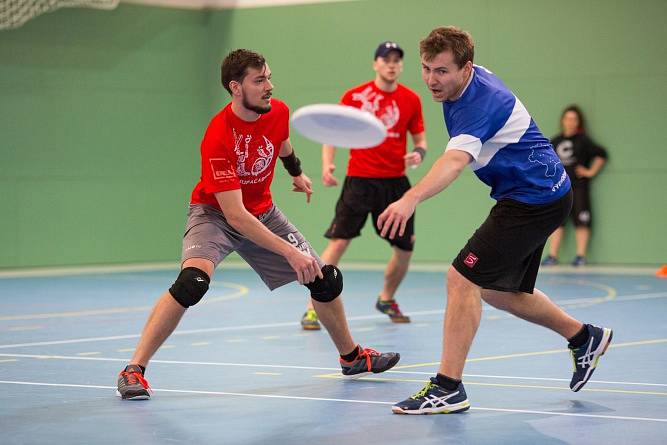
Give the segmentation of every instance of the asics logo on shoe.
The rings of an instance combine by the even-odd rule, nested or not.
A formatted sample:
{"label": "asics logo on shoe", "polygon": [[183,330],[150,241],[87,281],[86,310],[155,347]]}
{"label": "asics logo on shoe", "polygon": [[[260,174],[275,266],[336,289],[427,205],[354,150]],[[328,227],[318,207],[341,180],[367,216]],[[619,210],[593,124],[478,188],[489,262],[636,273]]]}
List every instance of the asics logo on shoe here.
{"label": "asics logo on shoe", "polygon": [[595,353],[591,352],[591,351],[593,344],[593,339],[591,339],[588,344],[585,354],[577,359],[577,363],[580,367],[585,368],[591,365],[595,356]]}
{"label": "asics logo on shoe", "polygon": [[445,396],[439,397],[432,395],[426,395],[423,397],[427,400],[420,406],[423,408],[430,406],[434,408],[449,406],[447,402],[449,399],[459,395],[459,390],[452,393]]}

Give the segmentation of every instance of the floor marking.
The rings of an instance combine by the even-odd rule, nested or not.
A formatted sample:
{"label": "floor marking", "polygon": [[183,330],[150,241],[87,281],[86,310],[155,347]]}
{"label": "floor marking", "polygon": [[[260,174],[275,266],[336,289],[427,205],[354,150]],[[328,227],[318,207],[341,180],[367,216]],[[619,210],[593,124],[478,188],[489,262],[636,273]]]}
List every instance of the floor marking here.
{"label": "floor marking", "polygon": [[239,338],[235,338],[231,339],[228,339],[224,341],[231,343],[236,343],[245,342],[246,340],[247,339]]}
{"label": "floor marking", "polygon": [[195,342],[191,343],[191,346],[206,346],[210,345],[210,342],[202,341],[204,342]]}
{"label": "floor marking", "polygon": [[[135,350],[135,348],[124,348],[120,349],[117,349],[116,352],[134,352]],[[162,349],[164,346],[160,348]]]}
{"label": "floor marking", "polygon": [[[190,361],[168,360],[152,359],[151,364],[159,363],[164,364],[202,365],[213,366],[253,367],[267,368],[290,369],[324,371],[340,371],[340,367],[320,367],[306,366],[284,365],[262,364],[239,363],[219,362],[208,362]],[[91,357],[53,355],[37,354],[7,354],[1,353],[0,357],[15,357],[22,358],[45,359],[74,360],[108,361],[115,362],[127,362],[127,358]]]}
{"label": "floor marking", "polygon": [[367,327],[358,327],[353,330],[356,332],[367,332],[372,331],[376,329],[377,328],[373,326],[369,326]]}
{"label": "floor marking", "polygon": [[[233,392],[211,391],[181,390],[152,388],[154,392],[209,395],[280,399],[350,403],[380,405],[392,405],[396,402],[369,400],[363,400],[332,398],[326,398],[295,396],[268,394],[239,393]],[[505,408],[472,407],[471,410],[525,414],[591,418],[603,419],[637,421],[663,422],[667,422],[667,418],[656,418],[621,416],[543,411]],[[39,382],[13,381],[0,380],[0,384],[15,385],[25,385],[50,387],[73,388],[102,389],[112,391],[117,387],[98,385],[64,384]]]}
{"label": "floor marking", "polygon": [[20,331],[25,331],[40,330],[44,328],[44,326],[40,325],[34,325],[32,326],[16,326],[8,328],[7,327],[7,331],[11,331],[15,332]]}
{"label": "floor marking", "polygon": [[[233,363],[225,362],[208,362],[188,361],[164,360],[154,359],[150,363],[216,366],[255,367],[285,369],[337,371],[341,370],[336,367],[320,367],[266,364]],[[41,359],[78,360],[101,361],[126,362],[127,358],[93,357],[67,356],[57,355],[17,354],[0,353],[0,357],[11,357]],[[556,381],[569,382],[569,379],[542,377],[516,376],[473,374],[464,373],[464,377],[499,379],[534,380],[537,381]],[[627,385],[646,386],[667,387],[667,383],[658,383],[592,380],[587,383],[600,384]],[[434,372],[408,371],[399,371],[397,366],[386,372],[388,374],[417,375],[432,376]]]}
{"label": "floor marking", "polygon": [[617,296],[617,291],[614,287],[586,280],[579,279],[575,280],[563,278],[564,279],[558,279],[552,280],[552,284],[560,285],[563,284],[574,284],[578,286],[588,286],[606,291],[606,295],[599,297],[593,297],[574,299],[569,299],[554,301],[558,304],[567,306],[574,305],[578,308],[582,308],[597,304],[613,301]]}
{"label": "floor marking", "polygon": [[279,376],[283,374],[282,373],[268,372],[261,372],[257,371],[259,372],[254,372],[254,374],[259,375],[275,376]]}
{"label": "floor marking", "polygon": [[100,352],[81,352],[76,354],[80,356],[86,356],[99,355],[102,353]]}
{"label": "floor marking", "polygon": [[[554,386],[536,385],[512,384],[476,382],[466,381],[465,386],[482,386],[506,388],[539,389],[565,391],[572,391],[568,386]],[[587,387],[581,390],[583,392],[593,392],[640,395],[667,396],[667,392],[651,391],[627,390],[604,388],[591,388]],[[392,378],[394,377],[362,377],[357,380],[368,381],[395,382],[409,382],[418,383],[424,385],[425,379]],[[341,374],[322,374],[314,377],[340,380],[345,379]]]}
{"label": "floor marking", "polygon": [[1,363],[13,362],[17,362],[19,360],[17,359],[1,359],[0,362]]}
{"label": "floor marking", "polygon": [[264,336],[260,337],[260,339],[265,340],[278,340],[282,337],[274,335],[269,335],[271,336]]}
{"label": "floor marking", "polygon": [[[300,321],[289,321],[291,322],[268,323],[264,324],[221,327],[184,330],[176,330],[170,335],[188,335],[206,333],[218,332],[241,331],[270,328],[293,327],[300,327]],[[92,337],[64,340],[48,341],[25,343],[0,345],[0,349],[20,347],[45,346],[49,345],[70,344],[100,341],[108,341],[140,338],[140,334],[128,334],[126,335],[121,335],[102,337]],[[382,314],[374,315],[348,317],[347,320],[352,321],[372,319],[386,319],[386,315]],[[415,312],[410,314],[426,314],[443,313],[443,310]]]}
{"label": "floor marking", "polygon": [[[566,348],[562,349],[558,349],[542,351],[509,354],[493,356],[473,358],[467,359],[466,362],[475,362],[506,359],[542,355],[557,354],[569,352],[569,349]],[[655,344],[667,343],[667,338],[657,339],[611,344],[608,348],[616,348],[636,346]],[[395,367],[394,369],[405,369],[418,367],[439,365],[441,362],[431,362],[427,363],[423,363],[410,365],[400,365]]]}
{"label": "floor marking", "polygon": [[[202,333],[234,331],[299,326],[299,322],[284,322],[280,323],[274,323],[198,329],[186,330],[178,330],[172,333],[172,335],[186,335]],[[0,345],[0,349],[20,347],[42,346],[62,344],[68,344],[101,341],[105,341],[140,338],[140,334],[123,335],[103,337],[92,337],[75,339]],[[663,298],[667,297],[667,292],[659,292],[655,293],[648,293],[620,296],[604,301],[611,302],[632,301],[657,298]],[[607,297],[595,297],[593,298],[587,298],[553,301],[557,304],[585,304],[599,301],[602,298],[609,298]],[[444,309],[439,309],[435,310],[413,311],[407,314],[413,316],[430,315],[440,315],[444,314]],[[347,317],[348,321],[355,321],[386,318],[385,314],[378,314],[376,315],[357,316]],[[485,306],[484,311],[501,311]],[[0,321],[4,319],[0,316]]]}
{"label": "floor marking", "polygon": [[[0,321],[32,320],[37,319],[67,318],[103,315],[120,314],[138,312],[146,312],[152,309],[153,305],[148,306],[130,307],[124,307],[63,312],[52,313],[32,314],[5,316],[0,316]],[[215,281],[211,285],[212,289],[217,285],[228,288],[236,289],[236,291],[229,295],[207,298],[201,301],[198,305],[211,304],[236,299],[249,293],[249,288],[235,283]]]}

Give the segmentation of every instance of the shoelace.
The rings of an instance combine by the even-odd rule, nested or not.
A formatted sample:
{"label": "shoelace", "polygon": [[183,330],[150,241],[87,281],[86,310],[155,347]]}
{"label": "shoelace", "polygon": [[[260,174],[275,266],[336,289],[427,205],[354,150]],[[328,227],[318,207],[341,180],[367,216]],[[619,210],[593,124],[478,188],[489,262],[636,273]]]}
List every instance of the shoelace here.
{"label": "shoelace", "polygon": [[357,360],[364,359],[365,357],[367,369],[369,371],[373,370],[372,369],[372,356],[379,356],[380,354],[379,352],[371,348],[363,348],[359,353]]}
{"label": "shoelace", "polygon": [[121,376],[125,378],[129,385],[133,385],[137,383],[137,380],[141,384],[144,389],[151,390],[148,382],[141,373],[134,371],[122,371]]}
{"label": "shoelace", "polygon": [[411,399],[416,400],[422,397],[434,386],[433,383],[429,381],[426,384],[422,389],[410,397]]}
{"label": "shoelace", "polygon": [[393,312],[397,315],[402,315],[402,314],[397,303],[393,302],[390,307]]}

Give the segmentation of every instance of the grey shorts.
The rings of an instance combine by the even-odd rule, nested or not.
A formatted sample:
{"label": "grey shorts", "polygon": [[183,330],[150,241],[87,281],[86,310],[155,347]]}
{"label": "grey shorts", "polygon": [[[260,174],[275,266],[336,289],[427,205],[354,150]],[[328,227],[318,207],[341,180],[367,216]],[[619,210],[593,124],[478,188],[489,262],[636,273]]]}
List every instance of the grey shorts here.
{"label": "grey shorts", "polygon": [[[216,266],[227,256],[233,252],[237,252],[255,271],[271,290],[297,280],[296,274],[284,257],[257,245],[229,225],[221,211],[211,206],[203,204],[194,204],[190,206],[185,232],[183,238],[181,263],[192,258],[202,258],[210,260]],[[307,252],[318,261],[321,268],[325,265],[305,238],[277,207],[272,208],[258,217],[259,221],[271,231],[304,252]]]}

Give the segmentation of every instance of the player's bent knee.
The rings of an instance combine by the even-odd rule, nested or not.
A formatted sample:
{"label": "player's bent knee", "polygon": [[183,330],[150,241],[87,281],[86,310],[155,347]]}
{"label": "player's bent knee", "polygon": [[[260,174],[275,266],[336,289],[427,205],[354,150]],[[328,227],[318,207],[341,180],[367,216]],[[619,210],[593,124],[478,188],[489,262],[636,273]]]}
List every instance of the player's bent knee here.
{"label": "player's bent knee", "polygon": [[318,302],[330,302],[337,298],[342,293],[343,287],[343,278],[342,273],[335,265],[325,265],[322,268],[323,279],[318,277],[312,282],[304,285],[311,291],[311,297]]}
{"label": "player's bent knee", "polygon": [[203,297],[209,288],[210,278],[205,272],[198,268],[194,267],[185,267],[180,273],[175,282],[171,287],[169,291],[173,298],[182,306],[186,309],[198,303]]}

